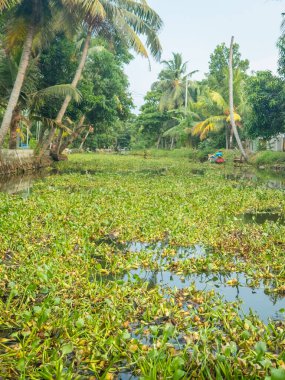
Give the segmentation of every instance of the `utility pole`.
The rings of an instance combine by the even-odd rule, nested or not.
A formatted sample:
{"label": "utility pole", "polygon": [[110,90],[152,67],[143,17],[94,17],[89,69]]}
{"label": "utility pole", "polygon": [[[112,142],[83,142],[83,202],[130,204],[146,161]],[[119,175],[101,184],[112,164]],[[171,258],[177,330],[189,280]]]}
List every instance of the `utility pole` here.
{"label": "utility pole", "polygon": [[245,160],[247,161],[247,156],[245,151],[242,145],[237,128],[235,121],[234,114],[234,103],[233,82],[233,53],[234,41],[234,37],[232,37],[231,40],[230,50],[229,65],[229,93],[230,113],[230,118],[232,129],[241,153]]}
{"label": "utility pole", "polygon": [[185,96],[185,117],[187,113],[188,99],[188,74],[186,77],[186,81]]}

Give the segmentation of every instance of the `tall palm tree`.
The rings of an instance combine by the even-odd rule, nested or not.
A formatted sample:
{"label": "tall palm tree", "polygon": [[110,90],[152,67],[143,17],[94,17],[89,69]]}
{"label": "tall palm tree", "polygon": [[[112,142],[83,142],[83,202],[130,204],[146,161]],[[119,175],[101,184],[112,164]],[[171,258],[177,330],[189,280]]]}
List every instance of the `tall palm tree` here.
{"label": "tall palm tree", "polygon": [[160,73],[158,82],[156,82],[155,87],[161,92],[160,107],[159,105],[161,111],[168,110],[172,110],[181,108],[185,102],[185,97],[186,93],[191,97],[190,89],[191,83],[186,80],[198,71],[194,71],[187,74],[187,62],[183,62],[182,54],[177,53],[173,53],[173,57],[171,60],[161,62],[165,65],[165,69]]}
{"label": "tall palm tree", "polygon": [[62,7],[61,1],[52,0],[48,1],[44,0],[0,0],[0,11],[9,10],[10,14],[9,17],[10,21],[7,28],[7,43],[10,50],[15,49],[16,46],[22,45],[22,52],[17,74],[11,94],[5,111],[0,129],[0,148],[3,144],[3,142],[11,124],[13,113],[16,107],[26,75],[29,64],[34,42],[38,42],[45,35],[41,33],[44,29],[47,36],[51,27],[52,15],[57,13]]}
{"label": "tall palm tree", "polygon": [[[41,118],[38,112],[40,104],[47,102],[53,96],[65,97],[66,95],[70,95],[74,99],[78,101],[79,99],[79,93],[68,84],[57,85],[46,88],[38,89],[38,80],[41,74],[35,58],[30,63],[20,94],[18,101],[13,113],[11,122],[9,148],[12,149],[16,149],[17,130],[19,130],[19,124],[24,121],[26,125],[28,121],[25,115],[28,111],[30,122],[36,115],[36,118]],[[0,50],[0,101],[1,107],[6,106],[18,69],[18,62],[11,57],[11,58],[6,55],[3,50]]]}
{"label": "tall palm tree", "polygon": [[232,37],[231,42],[230,48],[229,67],[229,93],[230,113],[230,120],[232,128],[234,134],[239,148],[244,159],[247,160],[247,156],[241,142],[238,131],[236,126],[234,114],[234,96],[233,75],[233,53],[234,37]]}
{"label": "tall palm tree", "polygon": [[[87,0],[76,10],[82,15],[87,32],[85,41],[78,67],[71,85],[76,88],[81,78],[84,67],[87,60],[90,43],[93,34],[103,33],[106,32],[110,36],[115,33],[119,34],[122,40],[131,48],[144,57],[148,58],[147,46],[152,54],[158,60],[161,55],[161,46],[157,34],[162,26],[162,21],[156,12],[147,4],[146,0]],[[56,122],[61,125],[64,116],[70,103],[71,98],[67,96],[64,101],[57,115]],[[42,155],[52,141],[55,135],[56,129],[52,129],[39,154]],[[57,153],[60,151],[60,147],[62,131],[61,130],[56,149]],[[139,36],[140,35],[146,36],[146,48]]]}

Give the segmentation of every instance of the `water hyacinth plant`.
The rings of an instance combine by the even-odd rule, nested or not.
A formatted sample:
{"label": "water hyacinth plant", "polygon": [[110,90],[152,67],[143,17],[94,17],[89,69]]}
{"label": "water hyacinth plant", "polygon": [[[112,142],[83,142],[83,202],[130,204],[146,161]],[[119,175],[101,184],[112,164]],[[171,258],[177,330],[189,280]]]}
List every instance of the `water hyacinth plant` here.
{"label": "water hyacinth plant", "polygon": [[[269,188],[267,181],[258,181],[243,172],[233,172],[233,168],[190,162],[187,157],[175,158],[92,154],[86,155],[72,155],[70,161],[58,164],[59,175],[50,175],[34,183],[30,197],[0,193],[0,378],[9,379],[180,379],[284,379],[285,373],[285,273],[284,269],[285,235],[284,219],[285,201],[283,189]],[[244,218],[249,212],[253,215],[273,213],[279,216],[275,219]]]}

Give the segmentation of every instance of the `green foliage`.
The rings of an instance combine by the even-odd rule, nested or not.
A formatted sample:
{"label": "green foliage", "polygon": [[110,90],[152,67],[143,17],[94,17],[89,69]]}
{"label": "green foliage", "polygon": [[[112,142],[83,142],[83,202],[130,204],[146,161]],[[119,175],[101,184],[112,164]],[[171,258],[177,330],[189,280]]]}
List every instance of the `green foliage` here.
{"label": "green foliage", "polygon": [[[226,84],[228,76],[229,55],[230,49],[223,43],[218,45],[210,57],[209,68],[209,72],[207,77],[209,85],[213,90],[220,91],[222,85],[226,90]],[[249,61],[246,59],[242,59],[238,44],[235,43],[233,53],[233,68],[235,72],[239,71],[243,77],[249,68]],[[226,94],[221,94],[224,96]]]}
{"label": "green foliage", "polygon": [[[122,130],[123,123],[126,123],[131,117],[131,110],[133,106],[132,100],[128,91],[128,79],[123,70],[123,63],[111,52],[104,49],[91,53],[85,69],[84,77],[79,86],[79,89],[82,94],[82,101],[79,106],[82,113],[86,113],[89,123],[95,127],[94,134],[90,134],[85,144],[85,148],[100,148],[114,146],[118,145],[117,139],[121,134],[121,138],[128,132]],[[70,108],[70,115],[76,115],[78,108],[77,104]],[[79,145],[77,140],[74,145]]]}
{"label": "green foliage", "polygon": [[247,134],[252,138],[260,137],[265,139],[269,139],[281,132],[285,131],[284,114],[285,109],[284,106],[285,98],[284,83],[279,77],[275,76],[269,71],[260,71],[248,79],[247,81],[245,90],[249,108],[246,115],[245,124]]}
{"label": "green foliage", "polygon": [[160,92],[156,90],[153,90],[148,92],[145,98],[145,104],[141,107],[141,111],[135,122],[137,129],[141,135],[141,137],[144,141],[146,147],[150,147],[155,145],[164,132],[171,126],[176,124],[169,116],[169,114],[165,111],[161,111],[159,107],[160,101]]}
{"label": "green foliage", "polygon": [[257,152],[254,156],[251,157],[251,161],[253,164],[260,165],[266,165],[281,164],[285,164],[285,152],[275,152],[267,151]]}
{"label": "green foliage", "polygon": [[[181,54],[177,53],[173,53],[173,57],[171,60],[162,62],[165,67],[160,73],[158,77],[158,81],[153,85],[153,89],[155,89],[159,92],[160,96],[160,100],[159,109],[162,111],[167,110],[169,111],[176,110],[182,107],[185,103],[186,83],[187,77],[189,77],[196,72],[187,73],[187,63],[183,63],[183,59]],[[187,90],[190,97],[189,84]]]}
{"label": "green foliage", "polygon": [[94,124],[96,128],[100,129],[100,124],[110,124],[117,118],[120,120],[127,120],[130,115],[130,108],[133,106],[132,101],[128,93],[128,81],[127,76],[123,73],[122,63],[118,62],[112,53],[105,50],[100,52],[95,53],[90,56],[85,72],[84,83],[92,83],[93,87],[93,101],[90,105],[90,109],[88,116],[92,124]]}
{"label": "green foliage", "polygon": [[78,54],[80,53],[77,49],[75,41],[69,39],[61,33],[56,35],[50,43],[50,46],[42,51],[39,60],[39,68],[42,74],[41,81],[41,87],[47,87],[52,86],[58,84],[71,83],[76,69],[78,64]]}
{"label": "green foliage", "polygon": [[[258,211],[274,209],[284,215],[285,199],[282,191],[268,188],[256,181],[227,177],[236,175],[229,167],[189,162],[190,150],[184,149],[171,151],[151,151],[155,156],[127,156],[95,154],[71,155],[69,161],[57,165],[60,175],[51,175],[35,183],[29,198],[23,200],[20,195],[0,194],[1,253],[0,258],[0,333],[1,356],[0,377],[9,380],[24,378],[43,379],[68,379],[89,377],[110,379],[118,377],[121,369],[143,379],[187,379],[194,376],[198,379],[238,379],[263,380],[267,376],[277,380],[283,376],[285,327],[282,318],[266,323],[251,312],[245,314],[244,307],[234,297],[234,302],[226,302],[219,294],[226,286],[241,286],[252,294],[252,288],[259,292],[255,296],[262,305],[263,296],[275,303],[284,293],[284,225],[267,221],[263,225],[243,223],[241,215],[250,210]],[[197,279],[201,287],[201,277],[206,279],[199,291],[193,283]],[[167,287],[156,281],[162,274]],[[238,276],[240,284],[235,281],[228,285],[229,280]],[[204,253],[195,250],[199,243]],[[132,249],[135,243],[142,250]],[[180,283],[179,289],[175,288],[176,280]],[[236,287],[231,287],[229,293],[233,293]]]}

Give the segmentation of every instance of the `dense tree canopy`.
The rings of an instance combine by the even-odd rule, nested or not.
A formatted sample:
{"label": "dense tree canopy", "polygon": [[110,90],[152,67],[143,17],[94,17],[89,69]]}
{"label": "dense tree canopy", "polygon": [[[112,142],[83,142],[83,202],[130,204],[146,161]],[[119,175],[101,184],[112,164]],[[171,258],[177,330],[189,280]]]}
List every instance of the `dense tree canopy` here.
{"label": "dense tree canopy", "polygon": [[[134,51],[148,57],[148,48],[155,58],[160,59],[161,49],[158,33],[163,23],[157,13],[141,0],[88,0],[81,2],[74,0],[23,0],[7,1],[3,0],[0,4],[1,15],[0,20],[1,47],[0,54],[0,113],[2,120],[0,131],[0,145],[15,147],[25,132],[30,131],[30,141],[33,146],[37,145],[36,151],[39,157],[50,147],[53,157],[58,156],[66,146],[78,147],[92,124],[94,130],[84,142],[84,146],[91,148],[116,146],[150,147],[154,146],[170,148],[182,145],[224,147],[232,148],[234,144],[233,131],[230,121],[229,61],[230,49],[225,43],[219,44],[210,56],[208,72],[201,81],[196,81],[191,77],[196,71],[189,70],[190,65],[180,53],[174,52],[169,60],[161,61],[161,71],[146,96],[138,117],[132,114],[133,103],[128,88],[128,80],[124,72],[124,66],[130,62]],[[279,77],[267,72],[249,73],[249,61],[243,57],[238,43],[233,45],[233,89],[234,119],[244,139],[269,138],[284,130],[283,116],[284,111],[285,42],[283,33],[278,41],[279,57]],[[10,137],[6,134],[10,128]]]}
{"label": "dense tree canopy", "polygon": [[247,80],[246,88],[246,92],[249,108],[246,117],[245,122],[247,134],[252,138],[257,137],[268,139],[275,136],[279,133],[285,131],[285,126],[284,117],[285,107],[284,109],[285,101],[284,82],[279,77],[275,76],[269,71],[258,72]]}

